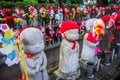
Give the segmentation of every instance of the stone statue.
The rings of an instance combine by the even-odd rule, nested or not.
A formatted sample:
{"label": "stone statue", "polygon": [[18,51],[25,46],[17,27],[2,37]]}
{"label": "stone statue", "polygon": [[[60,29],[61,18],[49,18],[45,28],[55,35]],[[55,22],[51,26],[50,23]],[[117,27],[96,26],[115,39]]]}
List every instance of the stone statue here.
{"label": "stone statue", "polygon": [[[28,73],[29,80],[49,80],[49,79],[46,68],[47,64],[47,59],[45,54],[43,50],[44,50],[44,42],[42,33],[39,29],[31,27],[29,28],[27,28],[22,31],[21,31],[20,35],[20,39],[23,50],[26,64],[26,66]],[[23,66],[21,63],[20,67],[21,66],[22,75],[25,76],[23,68]]]}
{"label": "stone statue", "polygon": [[99,61],[97,55],[97,53],[96,48],[97,48],[99,43],[100,43],[101,40],[103,35],[104,35],[105,28],[104,21],[101,19],[92,18],[92,19],[87,20],[86,23],[86,28],[87,32],[84,37],[83,42],[83,46],[81,55],[80,62],[83,68],[85,68],[87,70],[87,74],[88,78],[94,78],[93,69],[94,71],[94,66],[100,63],[98,63]]}
{"label": "stone statue", "polygon": [[67,80],[73,80],[77,79],[80,75],[81,74],[80,72],[79,57],[79,45],[77,41],[79,37],[78,30],[79,28],[77,24],[78,23],[68,20],[66,21],[61,24],[60,31],[62,34],[63,39],[60,47],[60,53],[59,62],[59,66],[58,70],[55,71],[55,73],[58,77],[56,78],[59,79],[61,78]]}

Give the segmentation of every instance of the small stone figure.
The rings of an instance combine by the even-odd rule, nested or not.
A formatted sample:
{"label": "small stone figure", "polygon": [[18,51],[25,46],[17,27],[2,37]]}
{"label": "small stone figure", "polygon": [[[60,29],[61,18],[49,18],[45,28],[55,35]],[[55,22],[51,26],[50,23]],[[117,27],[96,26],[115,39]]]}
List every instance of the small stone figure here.
{"label": "small stone figure", "polygon": [[103,34],[104,34],[104,24],[102,20],[100,19],[93,19],[95,18],[87,20],[86,25],[86,30],[88,31],[85,35],[83,41],[83,46],[80,60],[82,67],[87,69],[87,74],[88,78],[94,78],[93,70],[94,66],[98,63],[98,59],[97,54],[95,50],[95,49],[99,43]]}
{"label": "small stone figure", "polygon": [[23,16],[22,20],[23,19],[21,22],[22,28],[23,28],[27,27],[27,23],[26,16]]}
{"label": "small stone figure", "polygon": [[96,54],[95,49],[97,45],[98,45],[101,40],[103,35],[105,32],[105,22],[109,20],[110,18],[110,16],[105,16],[100,19],[93,18],[86,21],[86,28],[87,32],[84,37],[83,43],[83,47],[81,55],[81,61],[84,67],[86,67],[88,60],[90,62],[94,62],[94,64],[97,64],[97,59],[98,61]]}
{"label": "small stone figure", "polygon": [[19,8],[20,14],[22,18],[22,20],[20,24],[21,24],[22,28],[28,27],[27,26],[27,15],[24,10],[23,8]]}
{"label": "small stone figure", "polygon": [[55,18],[54,14],[55,16],[54,9],[53,7],[50,7],[50,14],[49,12],[50,16],[49,15],[50,20],[49,25],[54,25],[54,18]]}
{"label": "small stone figure", "polygon": [[79,21],[81,16],[80,12],[81,13],[80,7],[77,7],[76,12],[77,18],[76,16],[77,20],[78,21]]}
{"label": "small stone figure", "polygon": [[[27,28],[22,31],[21,31],[20,35],[20,39],[22,47],[24,51],[24,55],[26,64],[26,66],[28,73],[29,80],[49,80],[49,79],[46,68],[47,64],[47,59],[45,54],[43,50],[44,50],[44,44],[43,35],[42,33],[39,29],[31,27],[29,28]],[[20,66],[21,66],[22,76],[25,76],[25,72],[24,74],[22,63]]]}
{"label": "small stone figure", "polygon": [[57,24],[61,24],[63,22],[63,18],[62,9],[61,7],[58,7],[58,12],[55,16],[56,22]]}
{"label": "small stone figure", "polygon": [[39,18],[41,22],[41,25],[44,26],[46,25],[46,21],[47,11],[44,7],[42,7],[39,9],[40,15],[40,17]]}
{"label": "small stone figure", "polygon": [[36,15],[33,19],[32,23],[34,27],[36,27],[37,29],[38,25],[38,16]]}
{"label": "small stone figure", "polygon": [[[30,6],[29,9],[29,14],[30,12],[29,17],[29,21],[28,22],[29,26],[36,26],[38,22],[37,22],[36,18],[37,20],[36,16],[38,16],[37,12],[37,8],[36,10],[33,6]],[[34,24],[34,22],[35,22],[35,23]]]}
{"label": "small stone figure", "polygon": [[79,45],[77,41],[79,37],[78,31],[79,29],[79,27],[76,22],[75,22],[68,20],[66,21],[61,24],[60,31],[62,34],[63,39],[60,47],[60,52],[59,65],[59,69],[55,71],[55,73],[58,77],[56,78],[59,79],[61,78],[67,80],[74,80],[78,78],[79,78],[80,74],[81,74],[80,72],[79,57]]}
{"label": "small stone figure", "polygon": [[97,41],[95,37],[93,37],[92,32],[93,34],[93,30],[91,29],[93,29],[93,25],[94,21],[98,20],[96,19],[90,19],[86,21],[86,29],[88,33],[85,34],[83,41],[83,46],[81,56],[80,62],[81,61],[83,67],[86,67],[88,62],[94,62],[94,64],[97,64],[97,59],[98,61],[95,50],[94,49],[99,43],[98,39]]}
{"label": "small stone figure", "polygon": [[65,20],[69,20],[69,8],[66,8],[64,9],[65,13]]}

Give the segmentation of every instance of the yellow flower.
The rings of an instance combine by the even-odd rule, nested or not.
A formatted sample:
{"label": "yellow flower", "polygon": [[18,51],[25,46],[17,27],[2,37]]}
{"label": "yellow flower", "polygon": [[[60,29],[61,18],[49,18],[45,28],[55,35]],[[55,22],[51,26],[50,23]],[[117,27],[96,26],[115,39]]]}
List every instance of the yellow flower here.
{"label": "yellow flower", "polygon": [[46,11],[44,11],[43,14],[40,15],[44,18],[45,16],[46,18]]}
{"label": "yellow flower", "polygon": [[31,19],[36,15],[32,13],[32,14],[29,15],[30,20]]}
{"label": "yellow flower", "polygon": [[22,20],[22,18],[14,18],[14,20],[17,24],[17,22],[21,22]]}
{"label": "yellow flower", "polygon": [[98,37],[99,36],[104,34],[104,30],[103,26],[101,22],[99,22],[95,25],[94,29],[95,27],[95,33]]}
{"label": "yellow flower", "polygon": [[0,20],[5,20],[5,18],[0,18]]}
{"label": "yellow flower", "polygon": [[19,23],[18,18],[14,18],[14,20],[17,24],[18,21]]}
{"label": "yellow flower", "polygon": [[71,16],[72,20],[73,19],[75,18],[75,14],[74,12]]}

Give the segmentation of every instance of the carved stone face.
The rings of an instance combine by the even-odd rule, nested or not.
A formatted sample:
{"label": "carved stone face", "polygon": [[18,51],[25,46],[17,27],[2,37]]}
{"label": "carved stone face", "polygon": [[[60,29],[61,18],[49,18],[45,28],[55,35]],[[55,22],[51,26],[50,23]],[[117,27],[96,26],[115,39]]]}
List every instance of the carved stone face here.
{"label": "carved stone face", "polygon": [[87,32],[93,32],[94,21],[98,19],[94,18],[91,18],[93,19],[88,19],[86,22],[86,28]]}
{"label": "carved stone face", "polygon": [[20,39],[22,47],[24,51],[25,52],[31,54],[36,54],[41,52],[41,50],[42,52],[44,48],[44,44],[42,32],[38,29],[34,28],[29,28],[24,30],[23,30],[20,36]]}
{"label": "carved stone face", "polygon": [[67,39],[71,41],[78,40],[79,36],[78,29],[71,29],[73,30],[69,30],[65,32],[65,37],[66,35]]}

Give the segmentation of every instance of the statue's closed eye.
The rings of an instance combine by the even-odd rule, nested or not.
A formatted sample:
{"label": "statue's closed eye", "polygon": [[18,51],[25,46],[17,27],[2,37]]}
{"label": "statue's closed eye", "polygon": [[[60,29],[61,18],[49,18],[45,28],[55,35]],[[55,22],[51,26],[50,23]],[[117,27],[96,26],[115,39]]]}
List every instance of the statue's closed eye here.
{"label": "statue's closed eye", "polygon": [[31,43],[24,39],[23,40],[23,44],[26,45],[30,45]]}

